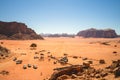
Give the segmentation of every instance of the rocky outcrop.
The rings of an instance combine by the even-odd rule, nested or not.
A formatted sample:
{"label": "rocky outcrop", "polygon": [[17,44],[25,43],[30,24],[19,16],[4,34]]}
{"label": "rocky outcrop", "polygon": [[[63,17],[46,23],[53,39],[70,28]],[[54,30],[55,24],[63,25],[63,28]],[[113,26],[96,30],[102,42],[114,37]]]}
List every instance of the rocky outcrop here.
{"label": "rocky outcrop", "polygon": [[[108,77],[111,76],[111,79],[114,80],[119,80],[120,78],[120,60],[118,59],[119,60],[112,61],[112,64],[104,68],[98,68],[98,69],[93,66],[92,67],[90,63],[84,63],[81,65],[73,65],[65,67],[56,68],[53,70],[55,70],[54,72],[49,79],[50,80],[68,80],[66,79],[73,80],[110,80],[106,78],[110,78]],[[101,62],[100,64],[102,65]]]}
{"label": "rocky outcrop", "polygon": [[36,34],[35,31],[29,28],[27,28],[27,27],[24,23],[12,22],[1,22],[0,20],[0,39],[25,39],[23,40],[30,39],[43,39],[41,36]]}
{"label": "rocky outcrop", "polygon": [[116,38],[117,36],[116,32],[114,31],[116,30],[109,29],[103,30],[99,30],[92,28],[90,29],[84,30],[77,33],[77,36],[79,36],[87,38],[91,37],[96,38]]}

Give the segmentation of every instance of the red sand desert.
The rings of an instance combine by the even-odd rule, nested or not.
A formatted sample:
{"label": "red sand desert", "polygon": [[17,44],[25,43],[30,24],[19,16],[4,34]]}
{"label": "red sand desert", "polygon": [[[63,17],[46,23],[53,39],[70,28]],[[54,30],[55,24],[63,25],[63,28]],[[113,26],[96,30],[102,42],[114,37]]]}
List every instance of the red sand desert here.
{"label": "red sand desert", "polygon": [[[49,79],[52,73],[54,72],[53,69],[59,67],[67,66],[70,64],[66,65],[62,65],[58,63],[56,64],[52,63],[55,61],[52,59],[49,61],[48,55],[52,55],[59,59],[61,57],[66,53],[69,57],[69,63],[74,65],[78,64],[82,64],[83,60],[80,58],[75,59],[71,57],[73,56],[84,57],[86,57],[93,60],[93,64],[90,66],[94,66],[97,70],[97,68],[104,68],[109,65],[110,65],[112,60],[115,60],[120,59],[120,38],[111,38],[107,39],[103,38],[79,38],[75,37],[77,38],[45,38],[45,40],[0,40],[0,42],[4,42],[1,45],[7,48],[12,51],[11,52],[10,57],[9,57],[5,59],[0,59],[0,71],[5,70],[9,72],[9,74],[8,75],[4,75],[0,74],[0,80],[42,80],[46,79],[45,80]],[[39,68],[35,69],[33,69],[33,67],[25,69],[23,69],[23,65],[27,65],[28,64],[35,65]],[[38,59],[34,59],[34,56],[36,56],[40,57],[40,54],[44,54],[44,59],[45,60],[41,61]],[[18,60],[23,60],[22,64],[16,64],[13,60],[14,57],[17,57]],[[117,78],[115,79],[113,75],[111,75],[106,77],[107,80],[116,80],[120,80],[120,78]],[[30,46],[32,43],[36,43],[37,45],[37,46],[36,50],[32,50],[31,51]],[[104,59],[106,63],[107,64],[101,64],[101,66],[97,60]],[[111,45],[106,45],[100,44],[103,42],[107,42]],[[114,51],[118,52],[115,54],[112,52]],[[35,54],[35,52],[38,52],[38,54]],[[117,45],[117,47],[114,46]],[[49,52],[51,53],[48,53]]]}

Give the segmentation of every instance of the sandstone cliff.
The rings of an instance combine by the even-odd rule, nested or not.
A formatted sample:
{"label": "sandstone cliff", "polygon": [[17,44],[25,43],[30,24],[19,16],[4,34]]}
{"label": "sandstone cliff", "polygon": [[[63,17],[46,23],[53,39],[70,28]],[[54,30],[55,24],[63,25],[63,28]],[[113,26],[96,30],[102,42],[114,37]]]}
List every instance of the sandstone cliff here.
{"label": "sandstone cliff", "polygon": [[35,31],[30,28],[27,27],[24,23],[12,22],[4,22],[0,21],[0,39],[43,39],[41,36],[36,34]]}
{"label": "sandstone cliff", "polygon": [[113,38],[117,37],[117,35],[115,31],[116,30],[108,29],[103,30],[99,30],[92,28],[90,29],[84,30],[77,33],[77,36],[85,37],[86,38],[90,37],[99,38]]}

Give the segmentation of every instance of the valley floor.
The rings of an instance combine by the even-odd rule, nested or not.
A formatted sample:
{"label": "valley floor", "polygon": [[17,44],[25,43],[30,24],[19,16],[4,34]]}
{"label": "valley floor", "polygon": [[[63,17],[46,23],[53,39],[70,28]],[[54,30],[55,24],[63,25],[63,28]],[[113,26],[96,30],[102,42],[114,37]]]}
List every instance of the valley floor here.
{"label": "valley floor", "polygon": [[[5,70],[9,72],[9,74],[8,75],[4,75],[0,74],[0,80],[41,80],[50,78],[51,74],[55,71],[52,70],[57,67],[69,66],[67,65],[62,65],[58,63],[56,64],[54,64],[54,60],[52,59],[50,60],[48,56],[52,55],[59,59],[65,55],[63,54],[68,54],[69,63],[74,65],[78,64],[82,64],[84,62],[80,57],[87,58],[93,60],[93,62],[92,66],[93,66],[96,68],[104,68],[109,65],[111,64],[112,60],[115,60],[120,59],[120,38],[112,38],[108,39],[102,38],[79,38],[75,37],[77,38],[45,38],[45,40],[0,40],[0,42],[4,42],[1,45],[7,48],[12,51],[11,52],[10,57],[8,57],[4,59],[0,59],[0,72],[3,70]],[[35,65],[39,68],[36,69],[32,68],[23,69],[23,65],[27,65],[28,64]],[[22,60],[23,61],[22,64],[16,64],[13,60],[14,57],[17,57],[18,60]],[[29,46],[33,43],[37,44],[36,50],[31,50]],[[106,77],[107,79],[112,80],[120,80],[120,78],[114,79],[113,75]],[[44,53],[44,60],[34,59],[34,57],[40,57],[42,53],[43,55]],[[106,63],[107,64],[104,64],[100,65],[98,61],[101,59],[104,59]],[[73,58],[73,56],[76,56],[80,58]],[[117,53],[112,53],[115,52]]]}

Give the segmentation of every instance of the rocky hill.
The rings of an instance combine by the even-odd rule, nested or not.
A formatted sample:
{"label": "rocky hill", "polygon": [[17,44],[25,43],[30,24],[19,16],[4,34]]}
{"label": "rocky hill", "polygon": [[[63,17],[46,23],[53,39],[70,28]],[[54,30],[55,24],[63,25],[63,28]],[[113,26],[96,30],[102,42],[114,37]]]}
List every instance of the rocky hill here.
{"label": "rocky hill", "polygon": [[77,36],[79,36],[87,38],[91,37],[98,38],[116,38],[117,36],[116,32],[114,31],[116,30],[108,29],[103,30],[99,30],[92,28],[90,29],[84,30],[77,33]]}
{"label": "rocky hill", "polygon": [[0,21],[0,39],[22,39],[26,40],[27,39],[44,39],[39,35],[37,35],[35,31],[30,28],[27,27],[24,23],[14,22],[4,22]]}

